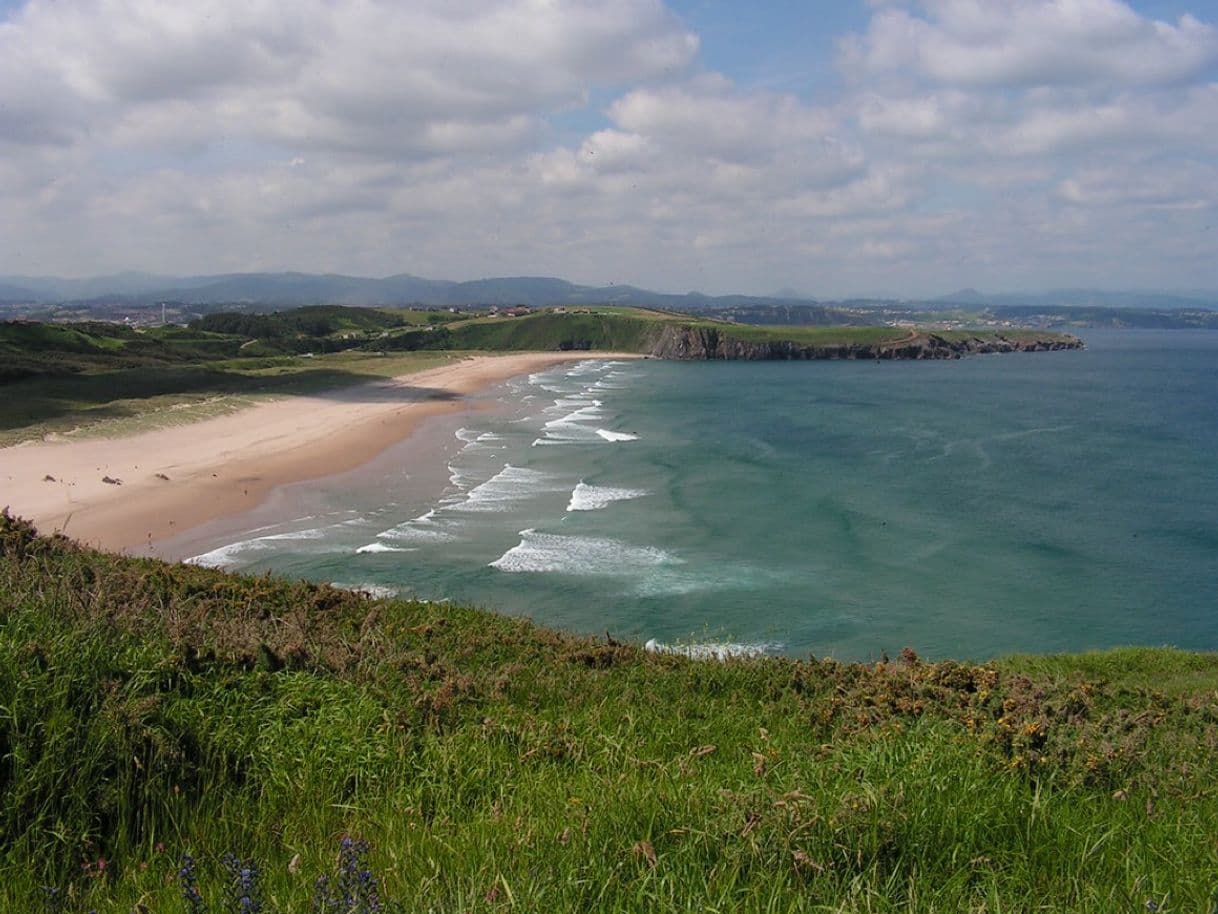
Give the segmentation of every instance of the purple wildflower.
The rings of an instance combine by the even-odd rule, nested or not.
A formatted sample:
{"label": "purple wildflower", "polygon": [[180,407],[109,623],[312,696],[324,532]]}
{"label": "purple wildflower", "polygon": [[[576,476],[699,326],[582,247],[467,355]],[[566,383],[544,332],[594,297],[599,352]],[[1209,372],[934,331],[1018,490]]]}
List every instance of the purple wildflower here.
{"label": "purple wildflower", "polygon": [[243,861],[231,854],[226,854],[221,861],[230,876],[227,891],[231,911],[235,914],[261,914],[263,908],[260,890],[260,875],[256,866],[252,860]]}
{"label": "purple wildflower", "polygon": [[339,865],[335,880],[322,876],[315,884],[312,910],[313,914],[382,914],[383,909],[379,894],[379,884],[367,861],[369,846],[365,840],[348,837],[343,838],[340,844]]}
{"label": "purple wildflower", "polygon": [[185,854],[182,859],[178,874],[179,885],[187,914],[206,914],[207,908],[199,891],[194,859],[191,855]]}

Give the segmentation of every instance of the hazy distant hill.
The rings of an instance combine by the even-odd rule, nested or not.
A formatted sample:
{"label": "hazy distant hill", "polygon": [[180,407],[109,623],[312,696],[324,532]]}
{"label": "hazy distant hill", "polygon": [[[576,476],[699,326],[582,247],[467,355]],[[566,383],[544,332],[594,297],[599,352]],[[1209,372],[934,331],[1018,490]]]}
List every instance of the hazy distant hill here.
{"label": "hazy distant hill", "polygon": [[765,322],[819,322],[827,316],[809,312],[827,305],[853,309],[897,308],[910,312],[941,310],[944,305],[980,309],[1022,307],[1056,310],[1064,308],[1114,308],[1168,311],[1218,310],[1218,292],[1111,292],[1074,288],[1040,293],[986,293],[969,288],[929,301],[893,301],[866,299],[827,302],[793,292],[791,296],[709,295],[694,291],[683,294],[662,293],[628,285],[586,286],[553,277],[528,276],[487,278],[463,282],[429,279],[404,273],[382,278],[297,272],[229,274],[179,277],[130,272],[86,279],[61,279],[50,277],[0,276],[0,303],[79,304],[90,311],[105,306],[143,307],[166,301],[190,306],[243,304],[257,310],[313,304],[450,306],[611,304],[685,311],[709,311],[728,317],[741,310],[774,309]]}
{"label": "hazy distant hill", "polygon": [[935,299],[936,303],[984,306],[1021,306],[1051,308],[1112,308],[1174,310],[1218,309],[1218,292],[1192,291],[1181,293],[1110,291],[1091,289],[1063,289],[1037,293],[983,293],[971,287]]}
{"label": "hazy distant hill", "polygon": [[101,296],[128,296],[144,294],[171,284],[182,286],[198,285],[211,279],[203,277],[188,278],[163,276],[136,272],[126,272],[112,275],[80,279],[65,279],[53,277],[0,276],[0,283],[12,284],[30,291],[39,301],[62,301],[86,299]]}
{"label": "hazy distant hill", "polygon": [[4,282],[0,282],[0,302],[23,303],[38,301],[41,296],[36,292],[27,287],[20,286]]}
{"label": "hazy distant hill", "polygon": [[0,277],[0,290],[9,285],[14,289],[12,297],[0,295],[0,300],[22,301],[145,304],[167,301],[189,304],[242,303],[284,306],[320,303],[359,305],[423,305],[427,306],[597,304],[645,305],[674,308],[723,308],[788,304],[798,300],[751,296],[710,296],[695,292],[679,295],[655,292],[626,285],[584,286],[554,277],[499,277],[462,282],[426,279],[405,273],[378,279],[335,274],[287,272],[184,277],[170,277],[131,273],[107,277],[67,280],[43,277]]}

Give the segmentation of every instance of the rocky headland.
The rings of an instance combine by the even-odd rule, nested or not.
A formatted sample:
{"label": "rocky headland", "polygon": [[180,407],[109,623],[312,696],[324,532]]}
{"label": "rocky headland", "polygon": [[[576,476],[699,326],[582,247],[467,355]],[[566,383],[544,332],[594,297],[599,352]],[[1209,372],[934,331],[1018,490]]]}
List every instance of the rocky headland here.
{"label": "rocky headland", "polygon": [[1069,334],[1020,332],[1007,334],[1000,331],[971,334],[942,334],[930,331],[913,331],[898,339],[820,344],[781,339],[747,339],[717,327],[669,325],[649,352],[653,357],[681,360],[889,360],[956,359],[973,354],[1024,352],[1083,349],[1083,341]]}

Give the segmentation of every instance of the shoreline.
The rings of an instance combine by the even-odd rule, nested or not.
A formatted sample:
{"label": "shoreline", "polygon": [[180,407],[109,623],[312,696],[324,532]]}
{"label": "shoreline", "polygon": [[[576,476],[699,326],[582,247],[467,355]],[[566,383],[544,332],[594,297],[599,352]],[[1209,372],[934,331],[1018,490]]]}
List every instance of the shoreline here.
{"label": "shoreline", "polygon": [[302,480],[273,486],[258,506],[209,521],[169,537],[126,550],[127,554],[161,559],[170,562],[187,561],[271,529],[280,530],[346,512],[359,518],[362,509],[335,506],[334,495],[354,490],[367,491],[382,483],[404,487],[402,492],[395,488],[392,505],[399,505],[404,498],[431,504],[451,484],[449,464],[465,444],[454,432],[505,405],[502,397],[511,378],[489,384],[449,411],[422,417],[406,437],[391,443],[379,453],[354,467]]}
{"label": "shoreline", "polygon": [[5,490],[0,507],[34,522],[42,533],[62,532],[83,543],[112,551],[149,551],[157,542],[178,538],[201,526],[251,512],[280,487],[354,470],[415,433],[428,418],[475,408],[470,397],[509,378],[566,362],[605,358],[638,358],[638,354],[578,352],[535,352],[478,356],[390,379],[259,404],[232,414],[118,438],[43,442],[0,448],[0,480]]}

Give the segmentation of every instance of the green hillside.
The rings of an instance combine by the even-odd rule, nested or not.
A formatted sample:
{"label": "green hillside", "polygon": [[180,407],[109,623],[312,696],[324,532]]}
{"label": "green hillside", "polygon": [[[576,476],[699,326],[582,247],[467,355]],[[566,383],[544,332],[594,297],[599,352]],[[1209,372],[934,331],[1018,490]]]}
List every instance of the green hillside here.
{"label": "green hillside", "polygon": [[239,337],[191,331],[184,328],[168,327],[143,331],[121,324],[98,322],[63,324],[9,321],[0,323],[0,384],[36,376],[62,376],[85,372],[108,371],[160,365],[170,365],[234,357],[246,340]]}
{"label": "green hillside", "polygon": [[[332,305],[302,307],[268,314],[224,312],[207,315],[192,322],[190,326],[194,330],[238,335],[245,338],[287,344],[292,348],[314,349],[327,339],[362,338],[395,329],[427,323],[428,312],[380,309]],[[300,341],[300,346],[290,346],[289,341]]]}
{"label": "green hillside", "polygon": [[787,340],[814,345],[829,345],[894,341],[908,335],[907,329],[888,327],[782,327],[747,325],[695,318],[688,315],[632,308],[598,307],[571,310],[547,309],[515,317],[495,315],[453,322],[445,326],[411,331],[369,344],[370,347],[413,349],[463,349],[493,351],[529,350],[548,351],[564,349],[645,353],[654,347],[666,327],[709,328],[732,338],[750,341]]}
{"label": "green hillside", "polygon": [[[599,638],[557,634],[522,621],[452,605],[371,599],[322,586],[102,555],[35,532],[4,515],[0,530],[0,910],[123,911],[201,911],[182,900],[183,880],[210,912],[255,910],[225,889],[247,885],[268,912],[903,911],[1208,911],[1218,878],[1218,657],[1156,650],[983,664],[921,661],[912,653],[878,665],[787,659],[693,661]],[[311,906],[345,834],[369,841],[379,902]],[[365,888],[371,874],[351,864]]]}
{"label": "green hillside", "polygon": [[451,321],[444,325],[409,331],[367,344],[367,348],[410,349],[444,349],[498,351],[540,351],[575,350],[645,352],[657,341],[666,323],[689,320],[681,316],[639,309],[606,307],[568,311],[564,309],[539,311],[515,317],[494,315]]}
{"label": "green hillside", "polygon": [[382,334],[428,322],[429,313],[334,306],[314,306],[266,315],[228,312],[205,316],[186,327],[172,325],[144,328],[109,322],[45,323],[29,321],[0,321],[0,384],[33,377],[60,377],[74,374],[108,372],[162,365],[199,364],[240,357],[277,356],[351,349]]}

